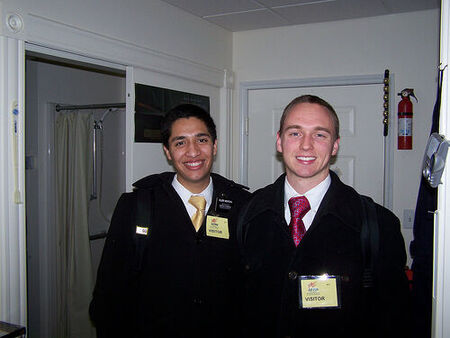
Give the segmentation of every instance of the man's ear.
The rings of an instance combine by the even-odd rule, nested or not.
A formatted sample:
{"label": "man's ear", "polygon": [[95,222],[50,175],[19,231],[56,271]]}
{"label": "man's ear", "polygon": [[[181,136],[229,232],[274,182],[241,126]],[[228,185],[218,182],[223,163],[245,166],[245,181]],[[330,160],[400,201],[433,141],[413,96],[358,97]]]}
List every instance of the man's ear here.
{"label": "man's ear", "polygon": [[332,154],[333,156],[337,155],[339,147],[340,139],[341,138],[339,138],[335,140],[333,145]]}
{"label": "man's ear", "polygon": [[172,161],[172,156],[171,158],[170,151],[165,147],[167,146],[163,146],[163,149],[166,156],[169,161]]}
{"label": "man's ear", "polygon": [[215,156],[217,153],[217,147],[218,143],[217,138],[214,142],[213,149],[213,155]]}
{"label": "man's ear", "polygon": [[277,132],[276,141],[276,147],[278,152],[281,153],[282,153],[281,138],[279,131]]}

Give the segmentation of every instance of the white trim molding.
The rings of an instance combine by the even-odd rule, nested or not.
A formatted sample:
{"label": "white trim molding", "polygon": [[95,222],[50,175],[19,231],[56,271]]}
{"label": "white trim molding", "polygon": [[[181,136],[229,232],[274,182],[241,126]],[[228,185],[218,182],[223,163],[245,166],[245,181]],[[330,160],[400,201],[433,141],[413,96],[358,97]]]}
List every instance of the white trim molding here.
{"label": "white trim molding", "polygon": [[16,39],[0,36],[0,95],[0,162],[2,166],[0,173],[0,320],[25,326],[27,322],[26,267],[26,239],[24,195],[25,180],[24,175],[24,97],[25,53],[24,42]]}
{"label": "white trim molding", "polygon": [[221,113],[220,118],[220,133],[221,131],[220,145],[221,149],[225,147],[225,151],[221,152],[220,162],[221,174],[231,179],[233,164],[231,150],[233,146],[232,128],[233,122],[232,116],[233,90],[233,71],[226,69],[224,70],[223,85],[220,94],[220,109]]}
{"label": "white trim molding", "polygon": [[134,178],[134,155],[133,151],[134,137],[135,124],[134,123],[135,101],[135,85],[134,72],[133,67],[126,67],[126,107],[125,130],[125,134],[130,137],[126,137],[125,144],[125,180],[126,188],[127,192],[131,192],[133,188]]}
{"label": "white trim molding", "polygon": [[[433,311],[432,324],[432,338],[444,338],[450,336],[450,323],[448,319],[450,315],[450,292],[448,286],[450,282],[450,269],[446,269],[450,261],[450,231],[447,229],[450,224],[450,177],[448,170],[450,163],[450,156],[447,156],[445,169],[442,178],[442,185],[439,185],[438,192],[438,208],[435,214],[434,233],[434,248],[433,295],[432,307]],[[446,67],[444,73],[442,85],[440,115],[440,133],[445,136],[448,141],[450,138],[450,121],[449,117],[450,101],[450,87],[448,61],[449,63],[450,39],[450,0],[441,0],[441,7],[440,61],[442,68]]]}

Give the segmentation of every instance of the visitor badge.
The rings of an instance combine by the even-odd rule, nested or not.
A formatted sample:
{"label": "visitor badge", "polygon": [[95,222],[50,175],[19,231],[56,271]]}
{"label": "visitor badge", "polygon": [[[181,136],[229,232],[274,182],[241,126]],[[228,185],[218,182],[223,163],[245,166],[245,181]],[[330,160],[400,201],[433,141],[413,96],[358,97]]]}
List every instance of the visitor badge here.
{"label": "visitor badge", "polygon": [[299,276],[299,307],[302,309],[320,309],[339,308],[341,307],[340,294],[340,277],[325,274],[324,275],[304,276]]}
{"label": "visitor badge", "polygon": [[220,238],[225,239],[229,239],[229,235],[228,220],[227,218],[215,216],[208,215],[207,217],[206,224],[206,235],[212,237]]}

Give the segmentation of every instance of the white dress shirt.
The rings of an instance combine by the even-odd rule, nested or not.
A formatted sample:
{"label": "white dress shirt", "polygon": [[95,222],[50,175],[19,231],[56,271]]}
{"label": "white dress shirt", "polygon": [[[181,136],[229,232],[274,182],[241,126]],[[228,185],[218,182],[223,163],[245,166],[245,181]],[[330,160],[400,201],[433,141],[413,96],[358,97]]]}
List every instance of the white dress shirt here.
{"label": "white dress shirt", "polygon": [[322,200],[329,187],[331,183],[331,178],[329,174],[323,181],[313,188],[302,195],[296,192],[294,188],[288,183],[287,177],[285,178],[284,197],[284,202],[285,218],[288,225],[290,224],[291,214],[288,202],[290,198],[300,196],[305,196],[308,200],[311,208],[302,219],[306,230],[308,230],[312,223]]}
{"label": "white dress shirt", "polygon": [[190,218],[196,213],[197,209],[193,205],[188,202],[192,195],[197,195],[202,196],[206,199],[205,216],[212,202],[213,188],[212,178],[210,176],[210,182],[208,186],[201,192],[197,194],[192,193],[181,184],[177,179],[177,175],[175,175],[172,182],[173,187],[178,194],[182,200],[188,213]]}

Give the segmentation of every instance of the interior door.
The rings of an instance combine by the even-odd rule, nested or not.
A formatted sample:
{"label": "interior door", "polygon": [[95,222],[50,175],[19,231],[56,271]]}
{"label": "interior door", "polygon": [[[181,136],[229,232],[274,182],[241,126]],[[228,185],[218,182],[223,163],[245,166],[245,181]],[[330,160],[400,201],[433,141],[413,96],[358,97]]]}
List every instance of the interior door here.
{"label": "interior door", "polygon": [[384,160],[384,143],[382,117],[382,84],[377,84],[363,85],[335,86],[291,88],[265,89],[250,90],[248,97],[248,184],[253,191],[258,188],[274,182],[279,175],[284,172],[280,154],[276,150],[276,134],[279,128],[279,122],[283,109],[293,98],[305,94],[312,94],[322,97],[334,107],[340,119],[340,147],[336,162],[330,167],[336,172],[343,182],[353,187],[363,194],[370,196],[379,203],[383,204]]}

